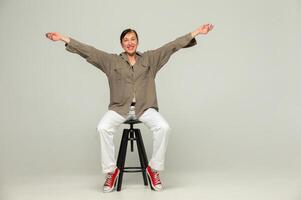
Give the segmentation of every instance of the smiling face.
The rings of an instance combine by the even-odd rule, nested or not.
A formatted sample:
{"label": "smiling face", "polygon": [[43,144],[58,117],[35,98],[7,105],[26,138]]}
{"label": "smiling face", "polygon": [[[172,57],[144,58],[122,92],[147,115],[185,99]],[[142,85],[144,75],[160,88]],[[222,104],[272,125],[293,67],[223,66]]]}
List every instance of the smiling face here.
{"label": "smiling face", "polygon": [[122,38],[121,43],[122,47],[127,54],[131,56],[135,54],[137,49],[138,43],[138,39],[135,33],[133,32],[129,32]]}

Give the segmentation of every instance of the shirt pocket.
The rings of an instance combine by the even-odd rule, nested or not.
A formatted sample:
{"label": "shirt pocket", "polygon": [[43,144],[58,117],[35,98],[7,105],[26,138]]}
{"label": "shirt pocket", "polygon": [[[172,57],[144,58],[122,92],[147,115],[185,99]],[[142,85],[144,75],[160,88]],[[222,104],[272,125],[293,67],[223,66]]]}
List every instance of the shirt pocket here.
{"label": "shirt pocket", "polygon": [[124,73],[124,68],[122,67],[116,67],[113,69],[112,78],[113,80],[117,81],[121,81],[123,79]]}
{"label": "shirt pocket", "polygon": [[150,63],[143,63],[141,64],[142,68],[142,76],[141,74],[142,79],[148,79],[151,75],[152,77],[152,73],[151,66],[148,64]]}

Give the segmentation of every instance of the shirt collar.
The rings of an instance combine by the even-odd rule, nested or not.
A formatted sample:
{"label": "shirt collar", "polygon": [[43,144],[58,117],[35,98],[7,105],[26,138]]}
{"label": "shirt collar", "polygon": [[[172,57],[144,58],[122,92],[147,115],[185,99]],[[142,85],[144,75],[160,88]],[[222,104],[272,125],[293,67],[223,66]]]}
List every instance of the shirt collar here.
{"label": "shirt collar", "polygon": [[[119,54],[124,60],[128,61],[128,58],[125,52],[123,52]],[[138,51],[136,51],[136,56],[137,54],[140,58],[142,55],[142,53]]]}

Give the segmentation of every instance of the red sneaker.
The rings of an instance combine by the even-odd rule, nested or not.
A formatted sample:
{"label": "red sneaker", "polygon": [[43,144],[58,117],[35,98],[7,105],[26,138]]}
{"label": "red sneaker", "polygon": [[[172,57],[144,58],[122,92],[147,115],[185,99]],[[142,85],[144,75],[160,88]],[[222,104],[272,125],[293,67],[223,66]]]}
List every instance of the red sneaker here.
{"label": "red sneaker", "polygon": [[116,168],[113,172],[107,173],[106,178],[106,180],[103,187],[103,190],[105,193],[110,192],[114,189],[115,184],[120,171],[117,167]]}
{"label": "red sneaker", "polygon": [[162,189],[162,184],[160,180],[159,173],[158,171],[154,170],[153,170],[149,165],[146,169],[147,174],[150,180],[152,188],[157,191],[163,190]]}

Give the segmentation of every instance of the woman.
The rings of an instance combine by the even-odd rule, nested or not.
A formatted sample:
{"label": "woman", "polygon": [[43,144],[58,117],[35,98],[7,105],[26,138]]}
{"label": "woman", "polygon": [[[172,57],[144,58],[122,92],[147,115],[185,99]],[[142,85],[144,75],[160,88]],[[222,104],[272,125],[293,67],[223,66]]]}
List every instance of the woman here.
{"label": "woman", "polygon": [[142,53],[137,51],[139,41],[137,32],[131,29],[127,29],[122,32],[120,38],[121,45],[124,51],[118,55],[105,52],[66,36],[56,32],[52,32],[46,33],[46,37],[54,41],[61,41],[65,42],[66,50],[78,54],[105,73],[108,79],[110,88],[110,100],[109,109],[100,121],[97,127],[101,140],[101,153],[103,172],[107,174],[103,189],[105,193],[112,191],[120,171],[116,166],[116,162],[114,152],[113,136],[117,128],[125,121],[129,119],[138,119],[151,129],[153,136],[153,153],[146,171],[151,181],[152,187],[157,191],[161,190],[162,186],[159,174],[164,168],[165,154],[168,141],[168,137],[170,128],[166,121],[158,111],[158,108],[155,85],[155,78],[156,74],[167,62],[173,53],[182,48],[190,47],[196,44],[195,36],[202,34],[206,34],[213,29],[213,24],[206,24],[199,27],[194,31],[189,33],[170,42],[157,49],[148,51]]}

